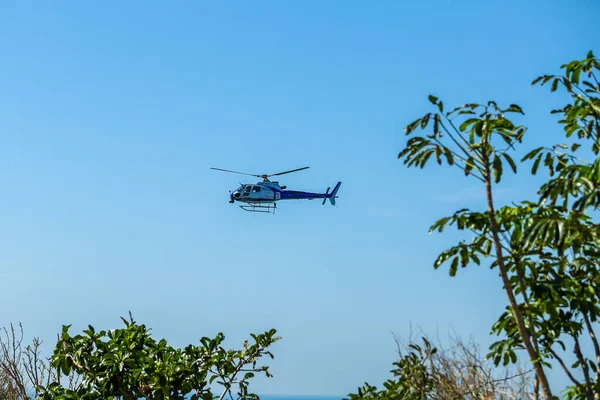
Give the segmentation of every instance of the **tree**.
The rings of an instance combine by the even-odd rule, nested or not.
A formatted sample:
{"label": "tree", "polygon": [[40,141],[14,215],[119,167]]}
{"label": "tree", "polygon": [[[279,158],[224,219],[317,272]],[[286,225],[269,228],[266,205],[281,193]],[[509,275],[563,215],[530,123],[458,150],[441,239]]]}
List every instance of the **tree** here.
{"label": "tree", "polygon": [[[130,314],[129,320],[122,318],[125,328],[97,331],[92,325],[82,332],[73,336],[69,333],[70,325],[64,326],[53,353],[45,367],[51,373],[41,380],[28,375],[36,387],[19,388],[21,382],[27,381],[13,373],[8,374],[8,384],[0,389],[17,387],[18,395],[9,399],[29,399],[34,392],[37,400],[88,400],[113,399],[136,400],[142,398],[156,400],[179,400],[187,396],[193,400],[258,399],[248,388],[250,380],[259,372],[271,377],[268,366],[258,364],[264,356],[274,357],[268,348],[281,338],[275,336],[276,331],[272,330],[256,335],[251,333],[252,341],[246,340],[240,350],[228,350],[223,347],[224,336],[221,332],[215,338],[201,337],[199,345],[189,345],[182,349],[171,347],[165,339],[155,340],[146,326],[137,323]],[[18,356],[11,358],[12,371],[16,371],[15,366],[21,365]],[[220,387],[218,394],[212,391]]]}
{"label": "tree", "polygon": [[464,400],[523,400],[532,399],[534,395],[531,368],[526,369],[521,366],[514,368],[497,368],[480,354],[478,345],[474,341],[465,342],[456,336],[451,336],[449,345],[445,347],[430,338],[423,336],[420,344],[411,339],[406,343],[397,339],[399,358],[394,364],[393,378],[387,380],[381,389],[366,383],[354,393],[348,395],[347,400],[437,400],[441,399]]}
{"label": "tree", "polygon": [[[436,222],[430,229],[442,232],[448,225],[473,233],[470,243],[463,241],[440,254],[433,266],[437,268],[448,261],[450,275],[455,276],[459,265],[464,268],[471,263],[480,264],[482,258],[491,258],[490,268],[498,268],[508,300],[507,310],[493,327],[493,332],[505,337],[492,346],[490,355],[496,363],[516,362],[516,350],[524,347],[535,370],[537,379],[547,400],[553,398],[545,370],[553,359],[557,361],[574,384],[566,390],[567,398],[600,400],[600,349],[593,327],[599,315],[600,273],[598,269],[598,253],[600,226],[596,224],[588,211],[600,205],[600,157],[593,162],[584,162],[574,154],[583,144],[591,142],[591,153],[596,156],[600,151],[600,85],[595,75],[600,68],[600,63],[590,51],[585,59],[562,65],[565,72],[562,76],[544,75],[532,83],[551,83],[551,92],[563,85],[571,100],[563,109],[552,111],[563,116],[560,121],[568,137],[576,141],[570,146],[564,144],[532,150],[520,162],[533,160],[532,173],[536,173],[541,163],[548,168],[550,179],[540,188],[540,198],[497,210],[494,205],[493,185],[500,182],[504,169],[508,168],[517,173],[517,164],[508,153],[523,139],[526,129],[510,120],[509,115],[524,114],[520,107],[514,104],[504,108],[491,101],[485,105],[467,104],[445,113],[442,101],[432,95],[428,97],[437,110],[413,122],[406,127],[407,136],[420,129],[434,128],[429,135],[410,138],[398,157],[409,167],[425,167],[434,155],[438,164],[446,163],[463,170],[465,175],[474,177],[482,182],[487,209],[481,213],[465,209]],[[558,353],[555,344],[566,351],[565,338],[572,340],[572,350],[577,361],[570,369]],[[593,343],[594,357],[585,357],[580,342],[584,334]],[[581,381],[572,373],[577,368],[585,380]],[[571,197],[576,199],[573,204],[568,204]],[[580,82],[581,75],[588,77]]]}
{"label": "tree", "polygon": [[[600,346],[593,327],[600,316],[600,273],[598,268],[600,227],[595,221],[593,212],[600,205],[598,188],[600,181],[598,174],[600,163],[600,85],[597,75],[600,70],[600,60],[590,51],[584,60],[575,60],[561,67],[565,72],[561,75],[543,75],[532,83],[550,84],[552,93],[562,86],[570,99],[566,106],[551,112],[560,115],[566,138],[571,141],[570,145],[562,143],[549,148],[537,148],[525,156],[523,160],[533,160],[532,173],[536,173],[542,157],[550,175],[549,181],[540,188],[538,206],[522,243],[524,250],[537,256],[533,265],[536,280],[531,280],[532,306],[540,330],[546,339],[544,344],[548,354],[558,362],[573,384],[566,392],[567,398],[586,398],[590,400],[600,400]],[[556,349],[550,347],[556,343],[565,351],[567,338],[576,361],[569,369]],[[582,344],[586,338],[593,347],[592,356],[586,356]],[[587,147],[592,161],[585,161],[576,153]],[[578,370],[581,381],[575,377],[572,370]]]}
{"label": "tree", "polygon": [[[438,108],[439,112],[429,113],[405,127],[407,134],[413,133],[418,127],[425,129],[432,122],[433,132],[425,137],[419,136],[411,138],[399,155],[408,167],[424,167],[433,155],[440,166],[444,160],[450,165],[456,166],[464,171],[465,175],[474,177],[483,183],[487,207],[485,215],[489,224],[486,239],[467,245],[463,243],[441,254],[436,261],[436,267],[451,258],[450,274],[455,275],[459,263],[463,268],[471,261],[480,263],[479,254],[486,257],[493,250],[508,299],[511,312],[516,322],[519,335],[536,369],[536,375],[540,380],[546,399],[552,399],[552,393],[535,344],[536,340],[535,333],[527,328],[522,311],[518,306],[513,287],[510,282],[509,272],[505,263],[493,198],[492,186],[501,180],[505,161],[516,173],[516,164],[507,152],[517,143],[521,141],[526,129],[506,118],[506,114],[523,113],[520,107],[513,104],[506,108],[501,108],[492,100],[485,105],[467,104],[444,114],[443,102],[430,94],[429,99]],[[494,140],[502,140],[506,148],[495,148]],[[456,117],[465,119],[456,128]]]}

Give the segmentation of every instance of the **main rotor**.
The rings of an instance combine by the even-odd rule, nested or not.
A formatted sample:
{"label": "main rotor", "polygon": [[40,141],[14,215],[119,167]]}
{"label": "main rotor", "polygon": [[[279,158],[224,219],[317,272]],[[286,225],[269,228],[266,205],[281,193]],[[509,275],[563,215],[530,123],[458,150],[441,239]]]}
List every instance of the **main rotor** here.
{"label": "main rotor", "polygon": [[210,169],[227,172],[245,175],[257,177],[263,179],[263,182],[270,182],[269,177],[275,176],[282,175],[303,170],[309,168],[308,166],[296,169],[286,171],[272,174],[253,174],[235,171],[217,168],[213,168],[211,167]]}

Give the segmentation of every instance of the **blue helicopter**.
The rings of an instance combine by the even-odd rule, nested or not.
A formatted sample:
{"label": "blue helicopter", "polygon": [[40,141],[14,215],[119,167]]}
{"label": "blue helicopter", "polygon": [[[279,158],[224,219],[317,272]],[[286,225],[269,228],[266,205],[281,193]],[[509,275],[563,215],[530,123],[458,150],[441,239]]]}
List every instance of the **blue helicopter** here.
{"label": "blue helicopter", "polygon": [[243,203],[239,207],[246,211],[253,212],[263,212],[274,213],[276,208],[276,202],[282,200],[298,200],[305,199],[309,200],[318,199],[323,199],[323,206],[328,199],[333,206],[342,182],[338,182],[331,193],[329,193],[330,187],[328,187],[325,193],[317,193],[289,190],[285,190],[287,186],[280,186],[278,181],[269,181],[269,177],[278,176],[307,169],[310,167],[305,167],[273,174],[252,174],[210,167],[211,169],[221,171],[258,177],[264,180],[255,184],[243,184],[232,192],[230,190],[230,198],[229,202],[233,204],[236,201]]}

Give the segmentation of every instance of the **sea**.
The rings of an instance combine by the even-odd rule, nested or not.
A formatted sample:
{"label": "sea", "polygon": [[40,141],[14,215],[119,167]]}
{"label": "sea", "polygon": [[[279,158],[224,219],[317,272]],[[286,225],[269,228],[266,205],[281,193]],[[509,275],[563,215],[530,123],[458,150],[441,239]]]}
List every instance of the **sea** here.
{"label": "sea", "polygon": [[257,392],[261,400],[340,400],[347,397],[346,395],[334,396],[307,395],[275,395],[271,394],[267,395],[263,395]]}

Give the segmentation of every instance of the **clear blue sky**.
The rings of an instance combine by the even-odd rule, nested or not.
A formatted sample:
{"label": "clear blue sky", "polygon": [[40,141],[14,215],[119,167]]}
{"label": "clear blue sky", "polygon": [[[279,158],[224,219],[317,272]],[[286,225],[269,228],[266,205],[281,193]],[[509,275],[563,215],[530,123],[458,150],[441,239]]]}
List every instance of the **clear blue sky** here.
{"label": "clear blue sky", "polygon": [[[433,92],[450,105],[492,99],[525,107],[528,147],[560,140],[561,132],[547,112],[562,101],[541,88],[530,88],[530,81],[593,49],[600,54],[600,7],[597,1],[395,1],[111,2],[37,2],[9,1],[0,3],[0,169],[0,324],[22,321],[28,332],[45,338],[48,351],[61,325],[115,327],[128,311],[178,346],[224,331],[234,347],[250,333],[276,327],[284,339],[274,347],[273,380],[257,380],[254,389],[262,393],[347,394],[365,381],[378,385],[387,377],[396,353],[391,333],[407,334],[411,323],[431,332],[453,329],[489,345],[489,330],[506,301],[496,274],[485,268],[462,269],[455,280],[431,267],[435,256],[458,235],[427,235],[429,223],[464,206],[480,206],[478,183],[444,169],[406,170],[396,157],[405,139],[401,127],[429,110],[427,95]],[[321,191],[343,180],[337,208],[314,201],[283,203],[276,215],[248,214],[228,202],[228,189],[234,189],[244,177],[208,170],[212,166],[262,174],[306,166],[311,169],[282,177],[282,183],[301,190]],[[525,176],[504,181],[497,201],[520,200],[532,194],[538,181]]]}

